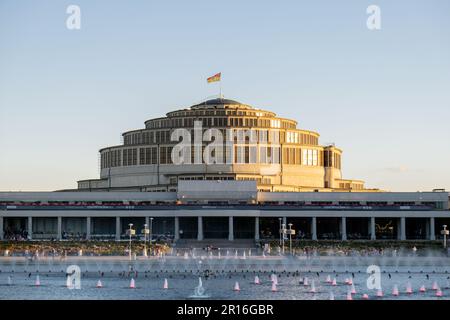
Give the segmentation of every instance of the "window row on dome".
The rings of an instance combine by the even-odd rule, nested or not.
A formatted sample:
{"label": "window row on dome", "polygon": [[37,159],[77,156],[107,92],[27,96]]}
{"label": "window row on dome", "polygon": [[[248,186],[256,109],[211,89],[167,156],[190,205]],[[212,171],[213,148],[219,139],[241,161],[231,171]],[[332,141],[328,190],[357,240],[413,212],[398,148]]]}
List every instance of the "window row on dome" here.
{"label": "window row on dome", "polygon": [[[170,138],[171,136],[171,130],[145,130],[143,131],[124,134],[124,145],[146,145],[168,143],[173,143]],[[275,141],[279,141],[281,143],[290,143],[306,145],[318,145],[318,138],[316,135],[312,134],[290,131],[271,131],[271,134],[267,134],[268,130],[256,128],[250,129],[256,134],[255,138],[260,140],[259,135],[265,134],[266,137],[269,137],[269,142],[272,142],[270,137],[277,135]],[[219,129],[221,131],[224,141],[227,134],[227,129]],[[232,129],[235,136],[235,142],[236,140],[236,133],[240,129]],[[191,130],[191,139],[193,142],[193,130]],[[246,138],[248,142],[248,134]]]}
{"label": "window row on dome", "polygon": [[265,118],[235,117],[203,117],[187,117],[183,118],[179,117],[151,120],[146,122],[146,128],[149,129],[176,128],[189,127],[193,127],[195,121],[202,121],[202,125],[205,127],[259,127],[273,128],[294,129],[296,128],[295,122],[287,120]]}
{"label": "window row on dome", "polygon": [[273,113],[260,110],[252,110],[230,109],[212,109],[204,108],[206,109],[190,110],[184,110],[176,111],[168,113],[168,117],[184,117],[207,116],[236,116],[267,117],[271,117],[275,115]]}
{"label": "window row on dome", "polygon": [[[262,145],[233,145],[229,146],[224,144],[222,149],[217,149],[212,151],[211,156],[218,161],[219,164],[226,164],[232,161],[226,155],[233,155],[232,164],[262,164],[281,163],[291,165],[333,167],[339,169],[341,168],[341,155],[330,150],[325,150],[295,147],[283,147],[277,146],[268,148]],[[112,167],[163,164],[173,164],[172,159],[172,154],[173,146],[162,146],[158,147],[125,148],[101,151],[101,169]],[[191,159],[185,164],[195,163],[195,148],[191,148]],[[206,146],[202,146],[201,154],[203,155]],[[232,147],[234,152],[230,151]]]}

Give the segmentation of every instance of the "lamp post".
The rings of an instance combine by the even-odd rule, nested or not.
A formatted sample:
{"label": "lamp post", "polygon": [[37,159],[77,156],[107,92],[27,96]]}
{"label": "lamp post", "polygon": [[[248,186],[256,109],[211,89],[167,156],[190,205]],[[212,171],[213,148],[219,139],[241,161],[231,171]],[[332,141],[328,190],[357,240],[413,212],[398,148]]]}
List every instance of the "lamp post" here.
{"label": "lamp post", "polygon": [[150,219],[150,223],[149,238],[149,242],[150,252],[151,254],[152,238],[152,229],[153,219],[155,218],[151,217]]}
{"label": "lamp post", "polygon": [[447,246],[447,235],[449,235],[449,230],[447,230],[447,225],[443,225],[443,230],[441,231],[441,235],[442,234],[444,239],[443,242],[443,246],[445,250]]}
{"label": "lamp post", "polygon": [[284,243],[286,231],[286,226],[283,222],[282,226],[282,230],[281,228],[282,234],[282,252],[284,256],[285,250]]}
{"label": "lamp post", "polygon": [[129,225],[129,231],[128,229],[129,237],[129,260],[132,260],[131,241],[132,243],[132,233],[133,229],[132,228],[133,224],[131,222]]}
{"label": "lamp post", "polygon": [[280,239],[279,244],[280,248],[282,245],[282,219],[280,216],[279,221],[279,235]]}
{"label": "lamp post", "polygon": [[147,257],[147,251],[146,242],[146,238],[148,231],[147,224],[144,224],[144,231],[143,229],[144,237],[144,257]]}
{"label": "lamp post", "polygon": [[294,224],[290,223],[288,224],[289,228],[289,233],[290,249],[290,253],[292,256],[292,225]]}

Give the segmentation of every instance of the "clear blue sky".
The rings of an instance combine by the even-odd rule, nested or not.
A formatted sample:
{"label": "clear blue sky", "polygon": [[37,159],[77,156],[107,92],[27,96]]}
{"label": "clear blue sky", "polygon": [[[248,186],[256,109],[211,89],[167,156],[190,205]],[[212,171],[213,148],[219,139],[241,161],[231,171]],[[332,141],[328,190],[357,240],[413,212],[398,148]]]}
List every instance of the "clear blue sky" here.
{"label": "clear blue sky", "polygon": [[[202,0],[198,1],[126,1],[73,0],[68,1],[0,0],[0,190],[51,190],[76,187],[76,180],[98,177],[98,148],[120,143],[121,132],[143,127],[146,119],[162,116],[169,110],[185,107],[217,92],[217,85],[206,85],[206,78],[218,72],[223,73],[223,91],[225,96],[259,107],[275,111],[281,116],[298,120],[299,127],[319,131],[322,142],[335,142],[343,151],[343,175],[348,178],[364,179],[367,186],[399,191],[430,190],[437,187],[450,189],[450,1],[373,0],[323,1]],[[366,7],[372,4],[380,5],[382,30],[372,32],[366,28]],[[71,3],[81,7],[81,30],[67,30],[66,25],[66,9]]]}

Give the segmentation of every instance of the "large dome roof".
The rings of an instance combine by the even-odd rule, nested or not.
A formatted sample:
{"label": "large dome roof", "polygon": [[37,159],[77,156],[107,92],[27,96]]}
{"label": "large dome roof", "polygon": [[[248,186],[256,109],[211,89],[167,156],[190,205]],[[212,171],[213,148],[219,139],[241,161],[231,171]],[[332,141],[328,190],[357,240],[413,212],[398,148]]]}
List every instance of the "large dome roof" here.
{"label": "large dome roof", "polygon": [[236,105],[243,106],[247,108],[250,108],[250,106],[243,104],[242,103],[235,100],[221,98],[217,98],[215,99],[207,100],[203,102],[191,106],[191,109],[201,108],[206,106],[223,105]]}

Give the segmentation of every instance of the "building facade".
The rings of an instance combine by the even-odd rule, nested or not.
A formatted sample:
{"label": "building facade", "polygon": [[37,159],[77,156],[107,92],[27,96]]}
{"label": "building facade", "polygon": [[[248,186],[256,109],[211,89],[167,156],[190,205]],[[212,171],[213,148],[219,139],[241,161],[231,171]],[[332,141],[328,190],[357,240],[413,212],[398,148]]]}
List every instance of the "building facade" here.
{"label": "building facade", "polygon": [[273,112],[256,109],[233,100],[215,99],[180,110],[167,113],[167,117],[145,121],[145,128],[123,133],[123,145],[100,149],[101,174],[99,179],[78,181],[78,189],[61,192],[0,192],[0,239],[93,239],[116,240],[126,239],[127,226],[132,223],[139,236],[145,224],[150,227],[153,238],[179,241],[184,240],[274,240],[278,239],[282,225],[290,226],[297,231],[293,240],[434,240],[440,237],[442,225],[450,225],[449,194],[443,190],[428,192],[382,192],[365,189],[363,181],[343,179],[341,171],[342,151],[332,145],[319,145],[319,133],[297,128],[297,121],[277,117]]}
{"label": "building facade", "polygon": [[[167,113],[166,117],[145,121],[145,128],[123,133],[123,144],[100,149],[100,179],[82,180],[78,182],[78,191],[154,191],[177,192],[178,181],[207,180],[256,181],[259,191],[366,191],[363,181],[343,179],[341,170],[342,164],[342,150],[332,145],[319,145],[319,133],[307,130],[297,129],[297,121],[278,117],[273,112],[257,109],[233,100],[220,98],[206,101],[188,108]],[[181,164],[173,162],[173,153],[179,141],[176,131],[181,129],[187,131],[191,142],[196,140],[196,130],[199,130],[202,140],[198,149],[202,158],[198,161],[195,147],[188,149],[189,154]],[[214,130],[212,135],[219,134],[223,137],[220,143],[221,148],[220,152],[207,146],[217,141],[217,137],[207,137],[207,130]],[[215,162],[206,162],[203,157],[205,152],[214,157]]]}
{"label": "building facade", "polygon": [[449,193],[443,192],[266,192],[258,191],[256,181],[180,181],[175,192],[0,192],[0,239],[89,239],[114,240],[127,239],[126,230],[131,222],[139,235],[145,224],[149,225],[154,239],[190,240],[219,239],[232,241],[241,239],[256,240],[278,240],[280,227],[291,223],[296,232],[294,240],[432,240],[441,238],[442,225],[450,225]]}

